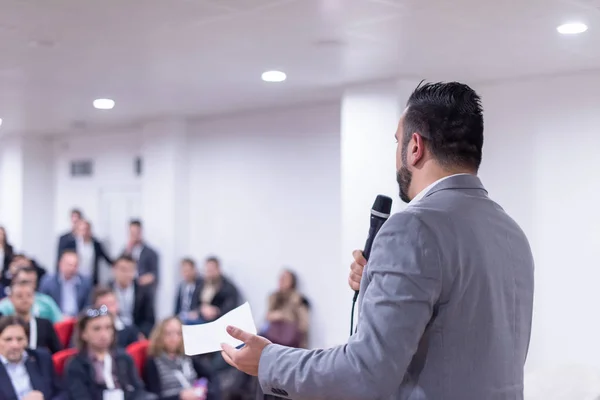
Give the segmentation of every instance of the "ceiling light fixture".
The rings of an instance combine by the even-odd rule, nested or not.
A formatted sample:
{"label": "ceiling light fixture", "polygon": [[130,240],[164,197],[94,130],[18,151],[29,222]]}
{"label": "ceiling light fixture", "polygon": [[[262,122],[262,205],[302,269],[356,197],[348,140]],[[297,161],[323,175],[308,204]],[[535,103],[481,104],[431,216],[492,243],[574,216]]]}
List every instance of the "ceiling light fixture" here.
{"label": "ceiling light fixture", "polygon": [[0,118],[0,127],[2,124],[2,118]]}
{"label": "ceiling light fixture", "polygon": [[93,103],[94,108],[102,110],[110,110],[114,108],[115,104],[114,100],[110,99],[95,99]]}
{"label": "ceiling light fixture", "polygon": [[557,27],[557,31],[561,34],[566,35],[579,34],[584,32],[588,29],[587,25],[586,25],[582,23],[567,23]]}
{"label": "ceiling light fixture", "polygon": [[261,77],[263,81],[268,82],[282,82],[286,80],[287,78],[286,74],[284,72],[278,71],[272,70],[274,71],[267,71],[263,73]]}

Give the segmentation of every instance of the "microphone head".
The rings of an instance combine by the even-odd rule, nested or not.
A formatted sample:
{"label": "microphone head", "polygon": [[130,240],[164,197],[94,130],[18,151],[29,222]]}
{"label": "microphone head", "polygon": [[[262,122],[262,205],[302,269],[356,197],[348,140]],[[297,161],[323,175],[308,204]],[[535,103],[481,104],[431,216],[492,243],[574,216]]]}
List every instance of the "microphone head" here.
{"label": "microphone head", "polygon": [[389,216],[391,212],[392,204],[392,200],[390,197],[383,195],[378,195],[372,207],[372,212],[376,212],[377,214]]}

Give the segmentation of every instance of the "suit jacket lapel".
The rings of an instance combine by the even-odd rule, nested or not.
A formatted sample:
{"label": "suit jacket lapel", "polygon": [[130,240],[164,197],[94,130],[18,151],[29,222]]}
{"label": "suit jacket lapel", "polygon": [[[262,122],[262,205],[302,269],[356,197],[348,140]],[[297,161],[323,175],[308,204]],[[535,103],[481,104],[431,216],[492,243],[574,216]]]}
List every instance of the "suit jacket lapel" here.
{"label": "suit jacket lapel", "polygon": [[29,374],[32,387],[33,390],[43,391],[44,383],[43,377],[40,372],[36,364],[37,361],[34,355],[29,354],[29,356],[25,362],[25,366]]}
{"label": "suit jacket lapel", "polygon": [[0,362],[0,392],[2,395],[0,398],[10,400],[16,400],[17,396],[13,387],[9,376],[4,365]]}

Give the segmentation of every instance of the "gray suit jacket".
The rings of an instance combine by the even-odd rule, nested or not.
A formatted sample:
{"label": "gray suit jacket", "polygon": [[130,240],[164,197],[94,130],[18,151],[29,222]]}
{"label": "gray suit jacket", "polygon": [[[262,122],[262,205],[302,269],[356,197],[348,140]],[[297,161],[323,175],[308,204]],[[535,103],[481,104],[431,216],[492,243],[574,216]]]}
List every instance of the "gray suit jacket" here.
{"label": "gray suit jacket", "polygon": [[376,237],[369,262],[362,277],[358,329],[345,345],[326,350],[289,349],[278,345],[268,345],[262,353],[259,369],[259,381],[264,393],[293,399],[362,400],[394,399],[405,400],[522,400],[524,366],[529,344],[533,304],[534,264],[528,240],[517,224],[487,194],[479,179],[471,175],[456,175],[436,183],[423,198],[390,218]]}

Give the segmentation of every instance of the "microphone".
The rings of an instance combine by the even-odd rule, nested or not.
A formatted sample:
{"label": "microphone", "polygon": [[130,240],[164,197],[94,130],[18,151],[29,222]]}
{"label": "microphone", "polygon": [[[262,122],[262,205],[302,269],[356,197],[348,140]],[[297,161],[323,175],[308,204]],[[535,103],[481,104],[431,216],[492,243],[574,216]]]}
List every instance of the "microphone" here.
{"label": "microphone", "polygon": [[[364,258],[368,261],[374,240],[378,232],[390,216],[392,204],[392,199],[384,195],[378,195],[376,198],[371,210],[370,225],[368,236],[364,247],[363,254]],[[350,335],[353,334],[354,307],[359,295],[359,291],[355,291],[353,299],[351,321],[351,330]]]}

